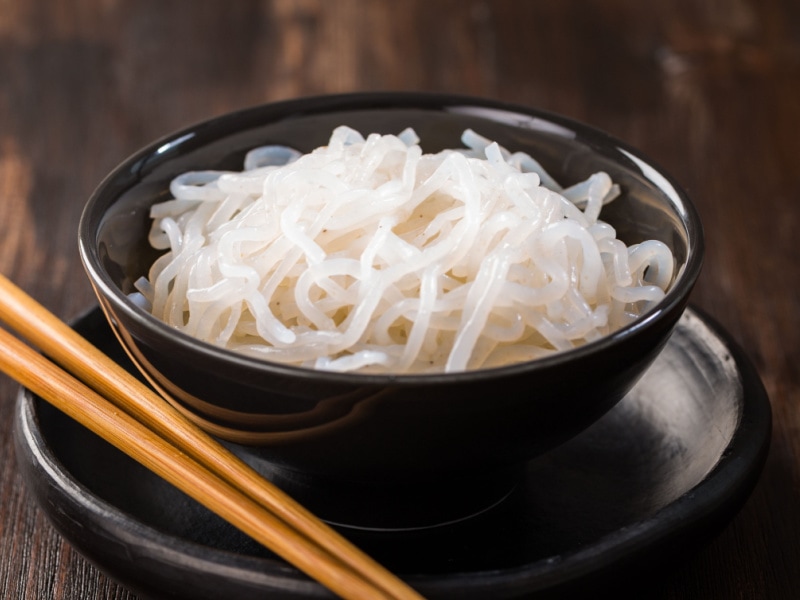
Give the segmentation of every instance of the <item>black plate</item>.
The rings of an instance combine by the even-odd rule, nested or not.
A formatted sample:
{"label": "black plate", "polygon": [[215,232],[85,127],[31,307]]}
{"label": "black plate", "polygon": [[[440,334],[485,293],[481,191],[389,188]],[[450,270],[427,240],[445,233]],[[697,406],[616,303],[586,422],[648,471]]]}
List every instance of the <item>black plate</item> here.
{"label": "black plate", "polygon": [[[738,347],[706,317],[690,309],[683,317],[664,351],[638,385],[616,408],[577,438],[529,464],[524,481],[504,503],[483,515],[458,524],[414,532],[343,531],[352,540],[428,597],[509,598],[577,592],[589,585],[594,593],[602,586],[656,585],[640,576],[667,573],[670,562],[713,536],[738,511],[755,484],[767,452],[771,427],[770,405],[757,373]],[[25,389],[19,396],[15,427],[18,460],[33,494],[61,534],[78,550],[113,578],[148,597],[203,598],[325,597],[327,591]],[[77,330],[130,369],[101,313],[95,309],[76,322]]]}

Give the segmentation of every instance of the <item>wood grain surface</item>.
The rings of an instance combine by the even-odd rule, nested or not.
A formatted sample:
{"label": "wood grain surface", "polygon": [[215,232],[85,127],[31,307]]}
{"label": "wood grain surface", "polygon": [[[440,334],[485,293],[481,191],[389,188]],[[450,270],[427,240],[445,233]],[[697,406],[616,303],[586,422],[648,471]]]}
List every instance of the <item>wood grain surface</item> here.
{"label": "wood grain surface", "polygon": [[[459,92],[525,104],[561,113],[605,130],[646,152],[685,186],[699,208],[707,233],[707,259],[692,301],[724,326],[753,359],[771,399],[775,423],[771,451],[759,484],[741,512],[720,536],[658,585],[650,597],[663,599],[800,598],[800,307],[798,250],[800,219],[800,4],[795,0],[583,0],[546,1],[412,0],[236,0],[0,0],[0,271],[67,320],[95,302],[75,247],[77,226],[83,204],[106,173],[143,144],[193,122],[246,106],[303,95],[364,90],[417,90]],[[11,428],[17,385],[0,377],[0,597],[10,599],[135,598],[90,565],[56,534],[32,500],[15,465]]]}

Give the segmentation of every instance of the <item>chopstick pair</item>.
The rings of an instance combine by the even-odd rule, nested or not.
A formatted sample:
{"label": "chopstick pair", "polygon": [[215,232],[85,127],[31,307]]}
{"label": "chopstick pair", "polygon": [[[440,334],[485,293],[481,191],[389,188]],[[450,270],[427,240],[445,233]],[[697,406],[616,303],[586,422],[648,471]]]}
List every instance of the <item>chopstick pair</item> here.
{"label": "chopstick pair", "polygon": [[364,599],[386,598],[421,599],[419,594],[358,549],[198,428],[165,401],[6,278],[0,274],[0,319],[41,351],[37,352],[0,327],[0,370],[112,444],[343,598]]}

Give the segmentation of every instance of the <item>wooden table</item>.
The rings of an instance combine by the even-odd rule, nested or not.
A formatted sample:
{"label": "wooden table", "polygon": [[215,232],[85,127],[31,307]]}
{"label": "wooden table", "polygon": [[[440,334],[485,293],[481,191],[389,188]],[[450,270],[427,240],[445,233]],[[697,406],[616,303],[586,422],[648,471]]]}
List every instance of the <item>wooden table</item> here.
{"label": "wooden table", "polygon": [[[301,95],[362,90],[431,90],[486,96],[552,110],[599,127],[645,151],[688,189],[704,220],[708,244],[705,267],[692,302],[714,316],[746,350],[761,375],[773,404],[774,432],[770,456],[758,486],[740,514],[721,535],[674,573],[652,596],[660,598],[789,598],[800,597],[800,314],[798,245],[800,218],[800,5],[794,0],[653,0],[482,1],[474,0],[339,1],[311,0],[166,1],[158,0],[0,0],[0,270],[66,320],[94,302],[76,250],[77,223],[84,202],[107,171],[144,143],[185,125],[241,107]],[[0,380],[0,598],[133,598],[131,594],[97,571],[58,536],[33,502],[15,466],[11,427],[16,384],[4,377]]]}

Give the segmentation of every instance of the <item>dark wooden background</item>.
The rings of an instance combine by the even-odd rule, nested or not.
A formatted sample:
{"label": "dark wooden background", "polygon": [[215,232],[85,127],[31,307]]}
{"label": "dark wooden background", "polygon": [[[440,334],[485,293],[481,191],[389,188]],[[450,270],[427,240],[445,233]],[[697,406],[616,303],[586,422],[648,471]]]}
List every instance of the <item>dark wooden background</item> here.
{"label": "dark wooden background", "polygon": [[[798,293],[800,221],[800,5],[797,0],[403,0],[235,0],[0,0],[0,270],[66,320],[94,302],[76,251],[76,228],[83,203],[107,171],[145,142],[199,120],[245,106],[302,95],[363,90],[425,90],[467,93],[537,106],[590,123],[642,149],[686,187],[698,205],[708,236],[707,260],[692,302],[714,316],[743,346],[759,370],[772,401],[775,424],[770,456],[759,484],[741,513],[717,539],[652,591],[653,598],[800,598],[800,298]],[[34,504],[16,468],[10,429],[17,386],[4,376],[0,380],[0,597],[37,599],[132,598],[131,594],[107,579],[60,539]]]}

